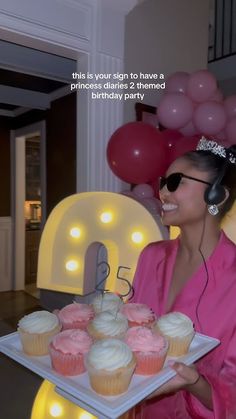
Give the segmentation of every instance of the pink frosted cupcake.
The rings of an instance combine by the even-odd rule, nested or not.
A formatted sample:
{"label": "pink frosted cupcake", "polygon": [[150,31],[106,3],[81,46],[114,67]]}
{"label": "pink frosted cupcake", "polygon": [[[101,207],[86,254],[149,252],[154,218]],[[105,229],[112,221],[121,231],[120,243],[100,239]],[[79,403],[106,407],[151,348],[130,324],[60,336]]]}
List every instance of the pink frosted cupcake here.
{"label": "pink frosted cupcake", "polygon": [[86,330],[88,323],[93,319],[94,315],[94,311],[92,307],[90,305],[86,304],[82,304],[74,302],[74,303],[68,305],[61,309],[57,314],[58,317],[62,325],[63,330],[68,329],[75,329],[80,328],[78,329]]}
{"label": "pink frosted cupcake", "polygon": [[76,329],[69,329],[64,331],[63,331],[55,336],[50,344],[49,351],[53,368],[59,373],[63,375],[74,376],[85,372],[84,357],[89,350],[92,344],[92,340],[88,333],[82,330]]}
{"label": "pink frosted cupcake", "polygon": [[139,326],[137,327],[133,327],[128,330],[126,334],[125,340],[126,344],[130,347],[134,354],[137,362],[135,372],[136,374],[145,375],[149,375],[158,373],[162,368],[164,364],[166,358],[168,347],[168,342],[161,336],[146,327]]}
{"label": "pink frosted cupcake", "polygon": [[152,311],[146,304],[136,303],[126,303],[121,307],[120,312],[125,315],[128,320],[129,326],[129,327],[140,326],[152,327],[156,319],[155,315]]}

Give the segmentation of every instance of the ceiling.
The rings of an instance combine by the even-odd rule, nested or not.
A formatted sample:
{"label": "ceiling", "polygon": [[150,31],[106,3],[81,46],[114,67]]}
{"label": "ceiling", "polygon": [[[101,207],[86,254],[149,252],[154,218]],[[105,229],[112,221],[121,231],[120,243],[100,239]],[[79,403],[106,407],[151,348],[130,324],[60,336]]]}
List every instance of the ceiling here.
{"label": "ceiling", "polygon": [[34,109],[39,109],[44,110],[50,108],[51,101],[70,93],[70,83],[72,78],[72,74],[76,69],[76,61],[15,44],[0,40],[0,116],[12,117],[13,118]]}

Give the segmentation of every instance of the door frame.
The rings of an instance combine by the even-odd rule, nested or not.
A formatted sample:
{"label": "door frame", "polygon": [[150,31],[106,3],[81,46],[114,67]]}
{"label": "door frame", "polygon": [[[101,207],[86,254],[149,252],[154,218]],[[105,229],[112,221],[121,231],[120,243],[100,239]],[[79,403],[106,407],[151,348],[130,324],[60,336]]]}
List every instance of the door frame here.
{"label": "door frame", "polygon": [[11,214],[13,223],[12,224],[12,249],[13,257],[12,276],[13,290],[25,290],[25,224],[24,205],[26,193],[25,188],[25,179],[26,175],[25,164],[25,142],[27,138],[36,135],[40,135],[40,183],[41,191],[42,213],[42,228],[46,220],[46,124],[44,120],[40,122],[26,126],[20,129],[12,130],[10,135],[11,143]]}

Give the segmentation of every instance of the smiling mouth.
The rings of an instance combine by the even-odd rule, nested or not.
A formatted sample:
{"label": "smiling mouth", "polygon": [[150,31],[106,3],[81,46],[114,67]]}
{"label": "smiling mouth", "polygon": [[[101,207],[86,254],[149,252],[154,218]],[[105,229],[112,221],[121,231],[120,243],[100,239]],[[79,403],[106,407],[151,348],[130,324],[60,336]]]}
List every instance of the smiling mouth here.
{"label": "smiling mouth", "polygon": [[179,207],[177,205],[168,203],[164,203],[163,205],[162,203],[162,208],[163,212],[166,212],[175,210]]}

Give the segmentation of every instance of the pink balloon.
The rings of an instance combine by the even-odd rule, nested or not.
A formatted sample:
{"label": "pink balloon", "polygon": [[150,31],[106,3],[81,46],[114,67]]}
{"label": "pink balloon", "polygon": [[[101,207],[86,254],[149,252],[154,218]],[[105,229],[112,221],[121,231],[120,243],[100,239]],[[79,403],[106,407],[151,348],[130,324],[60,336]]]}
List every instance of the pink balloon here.
{"label": "pink balloon", "polygon": [[214,135],[222,131],[225,125],[226,121],[226,116],[225,111],[223,105],[214,101],[210,101],[201,104],[194,110],[193,117],[193,122],[196,128],[201,134],[208,135]]}
{"label": "pink balloon", "polygon": [[125,190],[120,193],[123,195],[125,195],[131,198],[135,199],[136,197],[134,193],[132,192],[134,191],[129,190]]}
{"label": "pink balloon", "polygon": [[198,102],[203,102],[210,99],[211,97],[215,92],[217,88],[217,83],[215,78],[214,75],[207,70],[201,70],[191,74],[189,77],[187,88],[187,94],[193,101]]}
{"label": "pink balloon", "polygon": [[217,89],[214,94],[213,94],[209,100],[211,101],[222,102],[223,100],[223,92],[222,94],[221,90]]}
{"label": "pink balloon", "polygon": [[168,77],[166,84],[166,92],[171,93],[186,93],[188,78],[189,80],[189,74],[186,72],[176,72]]}
{"label": "pink balloon", "polygon": [[168,93],[163,96],[157,109],[158,120],[164,127],[172,129],[178,129],[186,125],[190,120],[192,116],[193,110],[193,106],[192,102],[188,97],[181,93]]}
{"label": "pink balloon", "polygon": [[136,185],[133,189],[133,192],[137,197],[142,198],[152,198],[154,195],[154,191],[152,187],[148,184],[138,184],[140,185]]}
{"label": "pink balloon", "polygon": [[221,141],[226,139],[226,133],[224,128],[222,131],[221,131],[217,134],[215,136],[216,139]]}
{"label": "pink balloon", "polygon": [[188,124],[183,127],[179,129],[180,133],[181,133],[185,136],[192,136],[198,134],[198,132],[196,128],[193,124],[192,120],[188,122]]}
{"label": "pink balloon", "polygon": [[186,137],[183,137],[177,141],[175,145],[170,151],[169,156],[170,164],[179,157],[186,153],[187,152],[191,151],[196,150],[197,145],[199,141],[199,137],[197,136],[190,136]]}
{"label": "pink balloon", "polygon": [[224,106],[226,113],[227,118],[230,119],[236,116],[236,95],[232,95],[228,97],[227,97],[224,102]]}
{"label": "pink balloon", "polygon": [[232,144],[236,144],[236,117],[234,117],[228,122],[227,122],[225,130],[228,143],[229,142],[232,146]]}
{"label": "pink balloon", "polygon": [[161,132],[157,130],[154,126],[140,122],[131,122],[122,126],[115,131],[108,142],[107,151],[107,160],[110,167],[114,174],[126,182],[135,184],[146,183],[157,178],[163,171],[163,167],[166,167],[165,158],[165,148],[163,142],[161,139]]}

